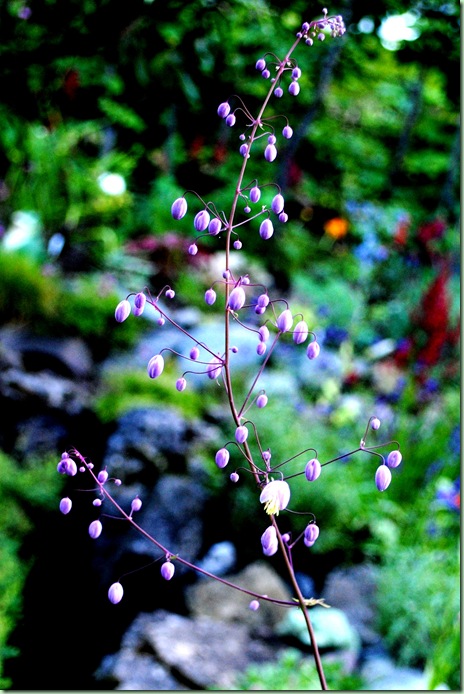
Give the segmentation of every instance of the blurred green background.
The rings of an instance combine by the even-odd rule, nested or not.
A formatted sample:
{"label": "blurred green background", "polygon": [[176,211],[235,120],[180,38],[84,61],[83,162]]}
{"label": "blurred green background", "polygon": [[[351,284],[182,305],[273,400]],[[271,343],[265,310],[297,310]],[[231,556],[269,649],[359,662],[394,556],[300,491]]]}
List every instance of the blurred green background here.
{"label": "blurred green background", "polygon": [[[296,134],[281,147],[271,172],[257,156],[251,159],[247,177],[277,181],[282,186],[290,219],[266,245],[251,231],[243,235],[242,263],[286,295],[319,335],[328,356],[288,401],[271,402],[256,420],[274,455],[284,458],[312,444],[326,460],[356,446],[368,418],[375,411],[384,422],[385,436],[400,441],[404,461],[387,493],[375,496],[370,475],[360,461],[328,468],[311,503],[323,532],[313,550],[320,560],[335,552],[342,563],[373,561],[380,566],[379,605],[381,633],[401,663],[428,668],[432,683],[459,689],[459,597],[460,442],[459,345],[460,253],[459,8],[445,1],[347,0],[327,9],[344,16],[348,31],[343,38],[300,48],[296,56],[302,71],[300,95],[271,101],[270,113],[285,113]],[[0,312],[2,326],[23,326],[44,337],[84,336],[96,363],[133,347],[150,324],[133,321],[114,328],[114,305],[129,292],[171,284],[176,290],[176,306],[204,310],[203,297],[221,244],[210,238],[201,243],[198,259],[184,253],[192,238],[192,217],[173,223],[170,202],[190,188],[227,211],[240,163],[238,152],[240,127],[226,128],[215,112],[219,103],[237,93],[253,112],[268,88],[253,65],[267,50],[283,55],[303,20],[310,21],[323,7],[296,0],[281,4],[272,0],[134,0],[128,4],[107,0],[3,0],[0,7],[1,94],[0,99]],[[38,508],[55,515],[61,480],[56,480],[54,457],[26,461],[11,445],[0,454],[0,526],[4,539],[0,548],[0,665],[14,653],[8,639],[23,614],[22,589],[36,558],[29,542]],[[125,410],[154,399],[179,408],[186,417],[205,417],[214,407],[213,395],[181,397],[166,385],[150,382],[138,369],[110,374],[96,391],[91,407],[105,425]],[[255,500],[245,486],[230,498],[234,528],[244,528]],[[225,492],[212,473],[210,485],[217,495]],[[280,379],[282,363],[270,374]],[[298,368],[288,356],[288,369]]]}

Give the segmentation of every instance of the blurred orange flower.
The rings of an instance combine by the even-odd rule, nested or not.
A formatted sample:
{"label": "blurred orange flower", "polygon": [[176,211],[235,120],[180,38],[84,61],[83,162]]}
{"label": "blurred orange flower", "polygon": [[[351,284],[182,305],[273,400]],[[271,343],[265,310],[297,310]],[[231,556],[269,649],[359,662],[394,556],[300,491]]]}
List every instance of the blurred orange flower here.
{"label": "blurred orange flower", "polygon": [[343,218],[336,217],[327,221],[324,225],[324,232],[333,238],[338,239],[343,237],[348,233],[349,224],[347,220]]}

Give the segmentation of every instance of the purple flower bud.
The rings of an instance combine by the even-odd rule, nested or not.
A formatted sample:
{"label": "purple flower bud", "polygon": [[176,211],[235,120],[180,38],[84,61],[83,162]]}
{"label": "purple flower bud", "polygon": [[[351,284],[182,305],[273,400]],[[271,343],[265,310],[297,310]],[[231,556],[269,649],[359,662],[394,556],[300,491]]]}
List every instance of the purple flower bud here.
{"label": "purple flower bud", "polygon": [[269,330],[266,325],[262,325],[258,332],[260,341],[265,342],[269,339],[270,335]]}
{"label": "purple flower bud", "polygon": [[150,378],[154,379],[160,376],[163,371],[164,367],[164,359],[161,354],[159,354],[152,357],[149,361],[147,367],[148,374]]}
{"label": "purple flower bud", "polygon": [[102,504],[102,500],[99,498],[95,498],[92,503],[94,507],[100,507]]}
{"label": "purple flower bud", "polygon": [[266,63],[264,59],[262,58],[257,61],[255,66],[256,70],[260,71],[261,72],[265,69],[266,65]]}
{"label": "purple flower bud", "polygon": [[220,219],[216,217],[214,217],[210,222],[208,228],[209,235],[210,234],[214,236],[217,235],[220,231],[222,227],[222,224]]}
{"label": "purple flower bud", "polygon": [[282,195],[281,194],[277,194],[273,199],[271,204],[271,208],[272,210],[275,214],[279,214],[283,211],[284,205],[284,199]]}
{"label": "purple flower bud", "polygon": [[[260,394],[257,399],[256,402],[257,407],[259,408],[263,408],[267,405],[268,401],[268,397],[264,394]],[[261,343],[259,344],[263,344],[265,343]]]}
{"label": "purple flower bud", "polygon": [[166,290],[165,295],[168,299],[173,299],[175,296],[175,291],[172,289],[170,288]]}
{"label": "purple flower bud", "polygon": [[286,508],[290,499],[290,488],[287,482],[283,480],[271,480],[263,489],[260,495],[259,502],[265,504],[264,508],[268,515],[278,515],[280,511]]}
{"label": "purple flower bud", "polygon": [[115,310],[115,318],[117,322],[121,323],[126,320],[129,315],[131,311],[131,307],[129,301],[126,299],[119,302]]}
{"label": "purple flower bud", "polygon": [[265,159],[269,162],[273,162],[276,159],[277,155],[277,150],[274,144],[268,144],[265,149],[264,155]]}
{"label": "purple flower bud", "polygon": [[249,214],[251,211],[251,209],[249,205],[246,205],[243,210],[245,214]]}
{"label": "purple flower bud", "polygon": [[306,45],[311,46],[313,45],[313,40],[311,38],[307,38],[305,41]]}
{"label": "purple flower bud", "polygon": [[215,456],[215,462],[218,467],[222,469],[223,468],[227,465],[229,461],[230,455],[229,451],[225,448],[220,448],[217,452]]}
{"label": "purple flower bud", "polygon": [[171,213],[173,218],[177,220],[182,219],[185,215],[188,209],[187,202],[185,197],[180,197],[174,201],[171,207]]}
{"label": "purple flower bud", "polygon": [[287,213],[283,212],[282,211],[279,215],[279,220],[281,223],[285,223],[288,221],[288,217]]}
{"label": "purple flower bud", "polygon": [[259,229],[259,233],[261,237],[265,240],[267,240],[271,238],[274,232],[274,230],[273,225],[270,219],[265,219],[261,224]]}
{"label": "purple flower bud", "polygon": [[258,601],[259,600],[253,599],[249,604],[249,609],[253,611],[257,611],[259,609],[260,605]]}
{"label": "purple flower bud", "polygon": [[206,230],[210,222],[210,216],[209,212],[205,209],[206,210],[202,210],[195,215],[194,222],[194,226],[197,232],[202,232]]}
{"label": "purple flower bud", "polygon": [[186,389],[187,383],[186,379],[183,376],[176,381],[176,389],[180,392],[184,391]]}
{"label": "purple flower bud", "polygon": [[311,547],[316,541],[319,535],[320,531],[319,527],[314,523],[310,523],[306,528],[304,532],[304,537],[303,539],[304,543],[307,547]]}
{"label": "purple flower bud", "polygon": [[237,483],[239,479],[239,475],[235,472],[234,472],[230,474],[230,479],[232,483]]}
{"label": "purple flower bud", "polygon": [[249,148],[247,144],[242,144],[239,149],[240,154],[244,157],[247,157]]}
{"label": "purple flower bud", "polygon": [[295,67],[292,71],[292,79],[294,80],[298,80],[301,76],[301,70],[299,67]]}
{"label": "purple flower bud", "polygon": [[137,293],[134,299],[134,304],[135,308],[142,312],[145,306],[146,302],[146,295],[142,292],[138,292],[140,293]]}
{"label": "purple flower bud", "polygon": [[175,571],[175,567],[171,561],[167,561],[162,564],[160,571],[163,578],[168,581],[172,579],[173,576]]}
{"label": "purple flower bud", "polygon": [[199,348],[196,346],[194,346],[190,351],[190,359],[194,360],[194,361],[198,359],[199,355]]}
{"label": "purple flower bud", "polygon": [[247,440],[248,436],[248,429],[244,425],[236,427],[235,436],[236,441],[240,444],[242,444]]}
{"label": "purple flower bud", "polygon": [[212,305],[215,303],[216,299],[216,292],[211,288],[205,292],[205,301],[208,305]]}
{"label": "purple flower bud", "polygon": [[263,356],[266,353],[267,349],[265,342],[260,341],[257,346],[256,349],[256,351],[259,356]]}
{"label": "purple flower bud", "polygon": [[387,457],[386,464],[391,468],[395,468],[399,466],[402,460],[402,455],[399,450],[394,450],[389,453]]}
{"label": "purple flower bud", "polygon": [[320,347],[317,341],[313,341],[308,345],[306,353],[308,358],[312,360],[313,359],[317,358],[320,352]]}
{"label": "purple flower bud", "polygon": [[305,342],[307,338],[309,331],[307,323],[303,319],[297,323],[293,332],[293,339],[296,344],[301,344]]}
{"label": "purple flower bud", "polygon": [[118,582],[111,585],[108,591],[108,597],[111,603],[115,604],[119,603],[122,599],[124,593],[122,585]]}
{"label": "purple flower bud", "polygon": [[57,472],[60,474],[67,474],[68,466],[70,458],[69,458],[66,453],[66,458],[63,457],[60,461],[57,466]]}
{"label": "purple flower bud", "polygon": [[231,113],[233,114],[229,114],[225,120],[226,124],[230,127],[232,127],[234,126],[236,122],[236,118],[235,114]]}
{"label": "purple flower bud", "polygon": [[291,82],[288,88],[289,93],[293,96],[297,96],[299,94],[300,90],[300,86],[298,82],[294,81],[292,82]]}
{"label": "purple flower bud", "polygon": [[254,186],[250,191],[250,199],[253,203],[257,203],[259,200],[261,196],[261,190],[258,186]]}
{"label": "purple flower bud", "polygon": [[77,473],[77,466],[75,462],[75,461],[70,458],[69,459],[67,465],[66,474],[69,476],[75,476]]}
{"label": "purple flower bud", "polygon": [[106,470],[102,470],[98,473],[97,477],[98,483],[99,481],[102,485],[103,484],[107,481],[108,477],[108,473]]}
{"label": "purple flower bud", "polygon": [[381,424],[380,420],[376,417],[374,417],[371,421],[370,425],[373,430],[377,430],[379,429]]}
{"label": "purple flower bud", "polygon": [[239,240],[235,240],[233,244],[234,249],[239,250],[242,248],[242,242]]}
{"label": "purple flower bud", "polygon": [[317,458],[313,458],[306,463],[305,470],[305,475],[307,480],[311,482],[317,480],[321,473],[321,465]]}
{"label": "purple flower bud", "polygon": [[301,30],[303,34],[307,33],[308,32],[310,27],[309,23],[305,22],[302,25]]}
{"label": "purple flower bud", "polygon": [[218,115],[222,118],[226,118],[229,114],[231,109],[230,105],[228,102],[224,102],[219,105],[219,106],[217,110]]}
{"label": "purple flower bud", "polygon": [[268,449],[262,452],[262,458],[265,463],[268,463],[271,459],[272,455],[271,454],[270,449]]}
{"label": "purple flower bud", "polygon": [[269,303],[270,300],[268,294],[264,293],[258,296],[257,303],[259,306],[267,307]]}
{"label": "purple flower bud", "polygon": [[98,520],[96,520],[91,522],[88,529],[89,535],[92,539],[97,539],[101,534],[103,528],[101,522]]}
{"label": "purple flower bud", "polygon": [[276,143],[276,139],[275,135],[272,134],[268,136],[267,141],[268,139],[268,144],[275,145]]}
{"label": "purple flower bud", "polygon": [[66,515],[67,514],[71,511],[72,506],[72,502],[70,498],[66,497],[61,499],[59,505],[60,512]]}
{"label": "purple flower bud", "polygon": [[270,71],[268,69],[264,69],[261,74],[264,79],[268,79],[270,76]]}
{"label": "purple flower bud", "polygon": [[391,472],[388,466],[382,463],[377,469],[375,476],[375,483],[378,490],[382,492],[386,490],[390,483],[392,478]]}
{"label": "purple flower bud", "polygon": [[207,374],[210,379],[213,380],[219,377],[223,366],[223,362],[218,357],[214,357],[214,358],[210,360],[209,365],[207,370]]}
{"label": "purple flower bud", "polygon": [[293,129],[288,125],[287,125],[283,128],[282,133],[283,137],[287,139],[290,139],[293,135]]}
{"label": "purple flower bud", "polygon": [[228,307],[233,311],[237,311],[241,309],[245,304],[246,298],[245,292],[241,286],[237,286],[231,291],[228,302]]}
{"label": "purple flower bud", "polygon": [[131,502],[131,511],[133,512],[137,512],[141,509],[142,505],[142,502],[140,498],[136,497]]}
{"label": "purple flower bud", "polygon": [[283,89],[279,86],[280,87],[276,87],[275,91],[274,89],[274,94],[277,98],[281,98],[283,95]]}
{"label": "purple flower bud", "polygon": [[278,329],[282,332],[288,332],[291,328],[293,324],[293,318],[290,309],[285,309],[279,316],[276,322]]}
{"label": "purple flower bud", "polygon": [[165,322],[165,318],[162,316],[160,316],[157,320],[157,324],[160,326],[164,326]]}
{"label": "purple flower bud", "polygon": [[323,33],[319,33],[317,36],[317,39],[320,41],[324,41],[325,39],[325,35]]}
{"label": "purple flower bud", "polygon": [[198,252],[198,248],[196,244],[195,243],[191,243],[193,244],[189,245],[188,250],[189,255],[195,256]]}
{"label": "purple flower bud", "polygon": [[275,528],[271,524],[264,532],[261,537],[261,541],[263,552],[265,556],[272,556],[277,552],[278,548],[278,543],[277,536]]}

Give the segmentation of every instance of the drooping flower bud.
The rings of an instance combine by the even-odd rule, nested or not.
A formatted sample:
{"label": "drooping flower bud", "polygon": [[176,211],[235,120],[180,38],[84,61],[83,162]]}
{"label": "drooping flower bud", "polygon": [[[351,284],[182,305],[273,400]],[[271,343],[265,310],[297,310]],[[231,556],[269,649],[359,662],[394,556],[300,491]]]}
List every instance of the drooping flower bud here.
{"label": "drooping flower bud", "polygon": [[299,94],[300,90],[300,86],[298,82],[296,81],[292,81],[289,86],[288,89],[289,93],[293,96],[297,96]]}
{"label": "drooping flower bud", "polygon": [[283,128],[282,133],[283,137],[287,139],[290,139],[293,135],[293,129],[288,125],[287,125]]}
{"label": "drooping flower bud", "polygon": [[177,379],[176,384],[176,389],[180,392],[184,391],[186,389],[187,383],[186,379],[184,377],[180,377],[182,378]]}
{"label": "drooping flower bud", "polygon": [[108,473],[106,470],[102,470],[98,473],[97,477],[98,483],[99,481],[102,485],[103,484],[107,481],[108,477]]}
{"label": "drooping flower bud", "polygon": [[242,444],[247,440],[248,436],[248,429],[243,425],[237,427],[235,433],[235,437],[236,441],[240,444]]}
{"label": "drooping flower bud", "polygon": [[216,292],[211,288],[205,292],[205,301],[208,305],[212,305],[215,303],[216,299]]}
{"label": "drooping flower bud", "polygon": [[267,240],[271,238],[274,232],[274,230],[273,225],[270,219],[265,219],[261,224],[259,229],[259,233],[261,237],[265,240]]}
{"label": "drooping flower bud", "polygon": [[240,154],[244,157],[247,157],[248,155],[249,148],[247,144],[242,144],[239,149]]}
{"label": "drooping flower bud", "polygon": [[381,492],[385,491],[388,487],[391,481],[392,477],[391,472],[389,468],[386,464],[381,464],[377,469],[375,476],[375,482],[377,489]]}
{"label": "drooping flower bud", "polygon": [[171,288],[170,288],[166,290],[165,294],[166,298],[171,299],[173,299],[175,296],[175,291]]}
{"label": "drooping flower bud", "polygon": [[140,311],[143,311],[144,308],[146,303],[146,295],[142,292],[138,292],[140,293],[137,293],[134,299],[134,307]]}
{"label": "drooping flower bud", "polygon": [[70,498],[66,497],[61,499],[59,506],[60,512],[66,515],[67,514],[71,511],[72,506],[72,502]]}
{"label": "drooping flower bud", "polygon": [[228,450],[226,448],[222,448],[217,451],[217,452],[215,456],[215,462],[218,467],[222,469],[223,468],[228,464],[230,458],[230,454]]}
{"label": "drooping flower bud", "polygon": [[171,580],[175,572],[175,568],[173,563],[171,561],[167,561],[162,564],[160,571],[163,578],[168,581]]}
{"label": "drooping flower bud", "polygon": [[270,76],[270,72],[266,67],[262,72],[261,74],[264,79],[268,79]]}
{"label": "drooping flower bud", "polygon": [[308,358],[312,360],[318,357],[320,352],[320,345],[316,342],[318,341],[313,341],[308,345],[306,353]]}
{"label": "drooping flower bud", "polygon": [[196,346],[195,346],[190,350],[189,357],[190,355],[190,359],[194,360],[194,361],[198,359],[200,352],[199,353],[199,348]]}
{"label": "drooping flower bud", "polygon": [[274,90],[274,94],[277,98],[281,98],[283,95],[283,89],[279,86]]}
{"label": "drooping flower bud", "polygon": [[236,311],[240,310],[244,306],[246,299],[245,291],[241,286],[237,286],[231,291],[228,302],[228,306],[231,310]]}
{"label": "drooping flower bud", "polygon": [[128,317],[130,315],[131,309],[130,303],[127,299],[123,299],[125,300],[120,301],[117,306],[115,310],[115,318],[117,322],[121,323],[125,321]]}
{"label": "drooping flower bud", "polygon": [[207,373],[208,377],[213,380],[219,377],[223,366],[223,362],[217,357],[213,357],[210,361],[208,366]]}
{"label": "drooping flower bud", "polygon": [[210,222],[210,216],[209,212],[205,209],[206,210],[202,210],[195,215],[194,222],[194,226],[197,232],[202,232],[206,230]]}
{"label": "drooping flower bud", "polygon": [[230,479],[232,483],[237,483],[239,479],[239,477],[238,473],[234,472],[230,474]]}
{"label": "drooping flower bud", "polygon": [[303,540],[305,545],[309,547],[313,546],[317,539],[319,535],[320,531],[319,527],[314,523],[310,523],[306,528],[304,532],[304,536]]}
{"label": "drooping flower bud", "polygon": [[275,214],[279,214],[283,211],[284,205],[284,199],[282,195],[281,194],[277,194],[273,199],[271,204],[271,208],[272,210]]}
{"label": "drooping flower bud", "polygon": [[253,203],[257,203],[260,200],[261,196],[261,190],[258,186],[254,186],[250,191],[250,199]]}
{"label": "drooping flower bud", "polygon": [[111,603],[115,604],[119,603],[122,599],[124,593],[122,585],[118,582],[111,585],[108,591],[108,597]]}
{"label": "drooping flower bud", "polygon": [[264,325],[259,328],[258,332],[260,341],[264,342],[268,341],[268,340],[270,336],[269,330],[266,325]]}
{"label": "drooping flower bud", "polygon": [[257,61],[255,66],[256,70],[260,71],[261,72],[265,69],[266,65],[266,63],[264,59],[262,58]]}
{"label": "drooping flower bud", "polygon": [[279,215],[279,220],[281,223],[285,223],[288,221],[288,217],[287,213],[283,212],[282,211]]}
{"label": "drooping flower bud", "polygon": [[305,342],[307,338],[309,331],[307,323],[303,319],[297,323],[293,332],[293,339],[296,344],[301,344]]}
{"label": "drooping flower bud", "polygon": [[263,356],[266,352],[267,351],[267,347],[265,342],[260,341],[257,346],[256,348],[256,352],[259,356]]}
{"label": "drooping flower bud", "polygon": [[253,611],[257,611],[259,609],[260,605],[258,600],[254,599],[249,604],[249,609]]}
{"label": "drooping flower bud", "polygon": [[182,219],[185,215],[188,209],[187,202],[185,197],[180,197],[174,201],[171,207],[171,213],[173,218],[177,220]]}
{"label": "drooping flower bud", "polygon": [[295,67],[292,71],[292,79],[294,80],[298,80],[301,76],[302,73],[300,68],[299,67]]}
{"label": "drooping flower bud", "polygon": [[194,243],[193,243],[189,245],[188,250],[189,255],[194,256],[198,253],[198,248],[196,244]]}
{"label": "drooping flower bud", "polygon": [[216,217],[213,217],[210,222],[208,226],[208,230],[210,234],[214,236],[218,234],[222,228],[222,224],[220,219]]}
{"label": "drooping flower bud", "polygon": [[376,417],[375,417],[371,419],[370,425],[373,430],[377,430],[379,429],[381,424],[380,420]]}
{"label": "drooping flower bud", "polygon": [[321,472],[321,465],[317,458],[313,458],[306,463],[305,470],[305,475],[307,480],[312,482],[316,480],[320,476]]}
{"label": "drooping flower bud", "polygon": [[273,525],[270,525],[264,532],[261,537],[261,541],[263,552],[265,556],[272,556],[277,552],[278,548],[278,541],[276,531]]}
{"label": "drooping flower bud", "polygon": [[399,450],[394,450],[389,453],[387,457],[386,464],[391,468],[395,468],[399,466],[402,460],[402,455]]}
{"label": "drooping flower bud", "polygon": [[217,110],[218,115],[222,118],[226,118],[229,114],[231,109],[230,105],[228,102],[224,102],[219,105],[219,106]]}
{"label": "drooping flower bud", "polygon": [[164,359],[161,354],[159,354],[152,357],[149,361],[147,367],[148,374],[150,378],[154,379],[160,376],[163,371],[164,367]]}
{"label": "drooping flower bud", "polygon": [[103,528],[101,523],[99,520],[95,520],[90,523],[88,530],[89,536],[93,539],[97,539],[101,534]]}
{"label": "drooping flower bud", "polygon": [[[256,400],[256,404],[258,408],[263,408],[267,405],[268,401],[268,397],[264,394],[260,394]],[[261,343],[259,344],[263,344],[265,343]]]}
{"label": "drooping flower bud", "polygon": [[291,328],[293,324],[293,318],[290,309],[285,309],[278,317],[276,322],[278,329],[282,332],[288,332]]}
{"label": "drooping flower bud", "polygon": [[135,497],[131,502],[131,511],[133,512],[137,512],[141,509],[142,505],[142,502],[140,498],[139,497]]}
{"label": "drooping flower bud", "polygon": [[276,159],[277,155],[277,150],[274,144],[268,144],[265,149],[264,155],[265,159],[269,162],[273,162]]}
{"label": "drooping flower bud", "polygon": [[233,246],[235,250],[240,250],[242,247],[242,242],[238,239],[234,241]]}
{"label": "drooping flower bud", "polygon": [[228,115],[225,120],[226,124],[230,127],[232,127],[234,126],[236,122],[236,118],[235,114],[232,113]]}

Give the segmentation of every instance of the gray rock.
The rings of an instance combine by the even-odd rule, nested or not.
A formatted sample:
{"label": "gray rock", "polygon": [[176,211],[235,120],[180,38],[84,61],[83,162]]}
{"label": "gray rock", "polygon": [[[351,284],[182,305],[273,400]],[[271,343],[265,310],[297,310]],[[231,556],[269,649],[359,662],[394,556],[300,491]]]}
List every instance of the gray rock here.
{"label": "gray rock", "polygon": [[[236,550],[233,544],[227,541],[223,541],[214,544],[203,558],[198,562],[198,566],[203,569],[218,576],[222,576],[234,568],[236,560]],[[208,579],[203,574],[199,573],[197,577]]]}
{"label": "gray rock", "polygon": [[[365,681],[365,689],[373,691],[429,691],[428,678],[425,673],[420,670],[415,668],[399,667],[395,665],[394,661],[387,656],[376,656],[366,660],[361,669],[361,675]],[[449,690],[447,686],[443,684],[435,688],[438,690]]]}

